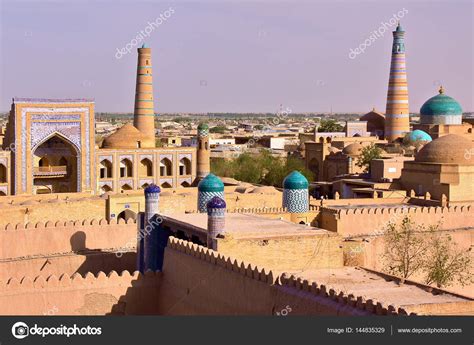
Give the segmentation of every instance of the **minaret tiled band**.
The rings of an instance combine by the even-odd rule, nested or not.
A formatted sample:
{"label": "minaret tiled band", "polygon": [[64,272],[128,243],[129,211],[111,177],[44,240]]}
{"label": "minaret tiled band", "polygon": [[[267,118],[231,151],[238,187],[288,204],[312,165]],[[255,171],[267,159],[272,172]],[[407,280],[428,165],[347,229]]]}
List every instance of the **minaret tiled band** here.
{"label": "minaret tiled band", "polygon": [[155,127],[154,123],[155,117],[154,109],[153,88],[152,66],[151,55],[151,48],[148,48],[145,44],[140,48],[138,48],[138,59],[136,85],[135,103],[134,114],[134,125],[144,136],[144,141],[141,145],[141,147],[146,148],[155,147]]}
{"label": "minaret tiled band", "polygon": [[410,130],[409,123],[409,108],[408,91],[406,67],[405,56],[405,50],[404,37],[405,33],[399,23],[393,34],[393,40],[391,64],[387,98],[385,125],[385,138],[390,141],[393,141],[404,136]]}

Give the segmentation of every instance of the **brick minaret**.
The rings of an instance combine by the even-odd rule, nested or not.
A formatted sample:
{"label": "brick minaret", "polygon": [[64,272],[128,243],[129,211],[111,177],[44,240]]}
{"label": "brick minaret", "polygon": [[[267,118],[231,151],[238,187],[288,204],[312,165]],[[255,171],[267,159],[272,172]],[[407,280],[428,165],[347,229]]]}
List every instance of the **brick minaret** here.
{"label": "brick minaret", "polygon": [[153,88],[152,70],[151,51],[144,43],[141,48],[138,48],[138,58],[137,71],[134,116],[134,125],[139,131],[143,133],[144,137],[141,147],[146,148],[155,147],[155,127],[154,123],[155,117],[154,111]]}
{"label": "brick minaret", "polygon": [[389,141],[393,141],[404,136],[410,130],[409,123],[409,106],[407,80],[405,57],[405,50],[404,37],[405,33],[399,23],[396,29],[393,33],[393,39],[391,65],[388,89],[385,124],[385,138]]}
{"label": "brick minaret", "polygon": [[210,156],[209,133],[209,126],[205,123],[200,123],[198,127],[197,144],[198,145],[197,150],[197,181],[199,181],[206,177],[210,172]]}
{"label": "brick minaret", "polygon": [[225,228],[225,224],[226,204],[224,200],[218,196],[214,196],[207,204],[208,221],[207,234],[207,247],[210,249],[217,250],[217,239],[218,235],[223,233]]}

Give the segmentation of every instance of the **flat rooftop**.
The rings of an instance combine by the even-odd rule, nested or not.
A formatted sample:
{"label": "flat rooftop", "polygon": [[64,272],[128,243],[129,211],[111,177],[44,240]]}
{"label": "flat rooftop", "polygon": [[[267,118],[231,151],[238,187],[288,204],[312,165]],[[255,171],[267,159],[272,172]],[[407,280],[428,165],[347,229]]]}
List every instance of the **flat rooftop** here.
{"label": "flat rooftop", "polygon": [[420,285],[407,283],[400,284],[386,276],[360,268],[352,267],[342,267],[344,268],[324,269],[317,269],[301,271],[287,272],[297,277],[310,280],[326,286],[329,291],[330,287],[338,292],[343,291],[346,295],[349,294],[379,301],[384,304],[404,307],[408,310],[416,312],[419,305],[430,304],[436,304],[455,303],[460,302],[467,303],[467,309],[474,310],[474,303],[473,299],[445,291],[445,293],[435,294],[426,290]]}
{"label": "flat rooftop", "polygon": [[[243,239],[277,237],[311,236],[326,235],[334,235],[336,233],[321,229],[304,225],[297,224],[281,219],[272,219],[252,214],[238,213],[227,213],[225,220],[225,232],[229,234],[235,239]],[[190,228],[196,231],[207,233],[207,222],[208,218],[207,213],[174,213],[169,214],[163,214],[165,220],[177,225],[182,225],[183,229]]]}

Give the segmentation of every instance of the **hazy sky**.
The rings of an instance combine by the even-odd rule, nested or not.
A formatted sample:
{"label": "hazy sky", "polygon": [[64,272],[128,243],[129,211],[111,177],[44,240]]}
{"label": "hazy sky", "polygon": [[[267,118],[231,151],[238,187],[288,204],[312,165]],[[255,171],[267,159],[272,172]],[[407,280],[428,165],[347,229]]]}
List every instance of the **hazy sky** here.
{"label": "hazy sky", "polygon": [[[406,31],[407,64],[411,112],[417,112],[425,100],[435,95],[440,83],[444,86],[447,94],[457,99],[465,112],[474,110],[474,78],[473,1],[287,1],[187,1],[162,2],[158,1],[0,1],[1,17],[1,58],[0,111],[9,110],[12,97],[95,98],[96,111],[133,112],[137,53],[136,46],[118,60],[117,50],[124,47],[153,21],[162,16],[146,41],[152,49],[154,70],[155,112],[275,112],[281,104],[295,112],[319,112],[336,111],[363,112],[375,107],[384,112],[388,79],[393,26],[354,59],[349,58],[349,53],[370,37],[371,33],[399,12],[404,11],[402,25]],[[174,13],[164,13],[171,8]]]}

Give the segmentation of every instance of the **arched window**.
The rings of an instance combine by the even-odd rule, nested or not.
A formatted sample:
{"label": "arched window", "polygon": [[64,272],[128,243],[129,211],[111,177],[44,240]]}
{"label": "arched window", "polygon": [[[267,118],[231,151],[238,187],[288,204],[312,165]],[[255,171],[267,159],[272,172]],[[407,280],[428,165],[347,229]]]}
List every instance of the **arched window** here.
{"label": "arched window", "polygon": [[128,219],[133,219],[135,220],[137,215],[136,214],[136,213],[128,209],[119,213],[116,220],[123,219],[126,221],[130,220]]}
{"label": "arched window", "polygon": [[191,161],[187,158],[185,157],[181,159],[179,163],[179,175],[191,175]]}
{"label": "arched window", "polygon": [[167,158],[163,158],[160,162],[160,176],[171,176],[172,174],[172,161]]}
{"label": "arched window", "polygon": [[42,157],[39,161],[39,166],[41,167],[45,167],[50,166],[49,160],[45,157]]}
{"label": "arched window", "polygon": [[148,183],[144,183],[141,187],[142,189],[146,189],[149,185]]}
{"label": "arched window", "polygon": [[109,160],[105,159],[100,162],[100,178],[112,178],[112,173],[113,169],[112,168],[112,164]]}
{"label": "arched window", "polygon": [[67,159],[65,157],[61,157],[59,161],[59,166],[66,166],[67,168],[68,163]]}
{"label": "arched window", "polygon": [[144,177],[149,177],[153,176],[153,165],[150,159],[146,158],[140,161],[139,172],[139,176]]}
{"label": "arched window", "polygon": [[190,187],[190,183],[186,181],[183,181],[181,184],[182,187]]}
{"label": "arched window", "polygon": [[7,170],[5,165],[1,164],[0,165],[0,183],[7,183]]}
{"label": "arched window", "polygon": [[133,166],[132,162],[128,159],[124,158],[126,159],[122,159],[120,163],[120,177],[132,177],[133,175]]}

